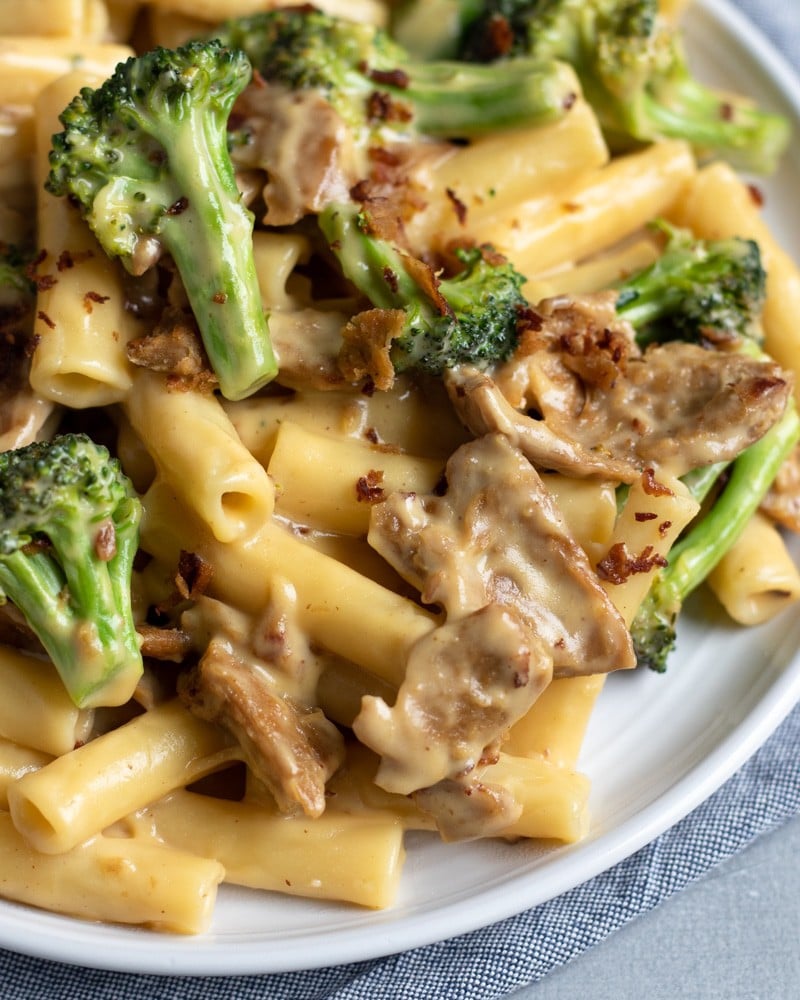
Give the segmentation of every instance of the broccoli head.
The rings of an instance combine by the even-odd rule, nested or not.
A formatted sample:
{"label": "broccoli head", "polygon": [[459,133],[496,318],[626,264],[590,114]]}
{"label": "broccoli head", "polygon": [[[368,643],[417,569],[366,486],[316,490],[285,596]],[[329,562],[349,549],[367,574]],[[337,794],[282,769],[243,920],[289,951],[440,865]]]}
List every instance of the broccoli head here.
{"label": "broccoli head", "polygon": [[132,562],[137,549],[141,505],[131,485],[107,450],[82,434],[69,434],[0,454],[0,596],[15,603],[53,661],[73,701],[80,706],[116,705],[128,701],[141,673],[142,661],[131,605]]}
{"label": "broccoli head", "polygon": [[34,254],[32,249],[12,244],[0,242],[0,323],[6,318],[26,312],[32,307],[36,292],[36,285],[30,275],[29,270]]}
{"label": "broccoli head", "polygon": [[653,227],[667,235],[667,241],[662,254],[652,265],[622,281],[618,286],[617,313],[635,327],[640,347],[654,341],[676,339],[694,342],[716,341],[738,337],[758,341],[760,337],[760,318],[766,291],[766,276],[758,244],[753,240],[736,237],[714,240],[697,239],[690,231],[677,228],[659,220]]}
{"label": "broccoli head", "polygon": [[4,413],[0,420],[0,441],[5,429],[15,424],[14,407],[11,401],[17,393],[28,393],[28,384],[36,295],[36,285],[30,274],[34,255],[33,247],[8,244],[0,242],[0,396],[4,401]]}
{"label": "broccoli head", "polygon": [[468,137],[505,127],[548,122],[561,118],[574,103],[578,84],[572,69],[554,60],[539,61],[525,58],[500,67],[489,67],[453,61],[412,62],[407,51],[380,28],[329,15],[309,5],[273,9],[226,22],[214,34],[224,45],[244,51],[264,81],[292,90],[315,89],[322,93],[362,144],[374,141],[382,130],[407,136],[417,134],[446,137]]}
{"label": "broccoli head", "polygon": [[447,369],[463,363],[484,367],[509,357],[516,345],[519,310],[527,304],[520,290],[525,280],[507,261],[485,248],[460,249],[456,253],[464,268],[452,277],[437,281],[430,269],[372,231],[368,213],[353,204],[331,204],[319,215],[319,223],[347,278],[379,309],[399,309],[406,312],[402,332],[392,342],[390,356],[396,372],[416,370],[439,376]]}
{"label": "broccoli head", "polygon": [[56,195],[73,197],[106,254],[119,258],[130,273],[139,275],[155,263],[163,248],[172,256],[182,280],[223,395],[233,400],[249,395],[275,376],[277,369],[259,293],[252,248],[253,216],[242,203],[228,149],[227,122],[234,101],[251,78],[251,66],[245,54],[212,41],[188,44],[176,50],[158,48],[120,64],[99,89],[84,88],[59,116],[64,130],[53,137],[47,189]]}
{"label": "broccoli head", "polygon": [[686,139],[700,155],[720,155],[739,167],[767,174],[773,170],[790,137],[786,120],[780,116],[766,112],[744,98],[720,94],[700,83],[690,71],[681,32],[658,15],[658,0],[484,0],[481,13],[464,29],[460,45],[461,58],[483,61],[505,56],[565,60],[574,67],[588,101],[592,104],[609,139],[617,146],[635,140],[643,143],[665,138]]}

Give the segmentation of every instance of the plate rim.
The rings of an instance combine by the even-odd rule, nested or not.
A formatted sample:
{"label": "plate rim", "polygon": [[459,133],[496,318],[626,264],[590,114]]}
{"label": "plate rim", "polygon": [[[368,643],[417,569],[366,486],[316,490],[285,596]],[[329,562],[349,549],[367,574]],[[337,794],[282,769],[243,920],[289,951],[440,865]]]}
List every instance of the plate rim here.
{"label": "plate rim", "polygon": [[[526,872],[513,882],[521,891],[509,892],[507,881],[474,894],[469,907],[453,900],[441,908],[381,925],[367,943],[361,927],[334,934],[326,930],[327,948],[312,929],[289,944],[263,932],[253,933],[254,940],[229,942],[211,932],[192,938],[173,937],[135,928],[95,924],[0,899],[0,946],[23,955],[114,972],[164,975],[221,976],[298,972],[381,958],[476,931],[545,903],[613,867],[652,841],[707,799],[757,751],[800,701],[800,651],[796,653],[744,717],[717,742],[711,751],[668,788],[636,813],[597,837],[568,849],[551,866]],[[760,73],[790,107],[796,131],[800,132],[800,76],[760,28],[728,0],[697,0],[691,13],[714,20],[757,65]],[[530,896],[524,890],[535,880],[538,891]],[[796,155],[800,150],[800,137],[793,140]],[[562,870],[566,865],[572,873],[564,880]]]}

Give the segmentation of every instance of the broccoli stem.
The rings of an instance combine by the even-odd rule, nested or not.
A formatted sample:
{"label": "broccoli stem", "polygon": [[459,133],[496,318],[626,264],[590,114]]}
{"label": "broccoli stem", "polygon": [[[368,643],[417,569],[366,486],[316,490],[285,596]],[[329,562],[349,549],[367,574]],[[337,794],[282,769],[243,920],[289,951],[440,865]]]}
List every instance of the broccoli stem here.
{"label": "broccoli stem", "polygon": [[571,67],[563,62],[522,57],[497,65],[484,65],[450,61],[410,64],[408,68],[409,87],[395,92],[399,100],[408,100],[413,105],[415,127],[422,133],[433,136],[449,137],[470,136],[521,125],[537,126],[560,119],[574,105],[580,91],[580,85]]}
{"label": "broccoli stem", "polygon": [[791,401],[784,415],[762,438],[739,455],[732,464],[729,478],[725,488],[707,514],[698,521],[670,551],[666,568],[659,573],[637,614],[631,629],[639,663],[661,672],[665,669],[667,656],[675,644],[675,623],[683,602],[703,581],[735,542],[758,507],[784,461],[800,439],[800,420],[795,403]]}
{"label": "broccoli stem", "polygon": [[641,109],[645,120],[650,123],[650,131],[663,137],[687,140],[699,153],[707,152],[723,157],[735,167],[761,174],[771,174],[786,144],[787,128],[785,119],[748,103],[741,98],[728,99],[701,84],[684,71],[678,83],[667,86],[667,96],[662,98],[649,93],[643,93]]}
{"label": "broccoli stem", "polygon": [[671,587],[677,586],[684,597],[704,579],[739,536],[745,525],[757,509],[783,462],[800,439],[800,418],[795,405],[791,404],[784,416],[757,442],[748,448],[732,463],[730,476],[724,490],[707,515],[677,543],[670,554],[670,570],[666,573],[671,579]]}
{"label": "broccoli stem", "polygon": [[542,124],[561,119],[575,103],[581,87],[573,67],[552,57],[524,56],[493,67],[458,60],[412,60],[406,50],[381,29],[326,14],[309,6],[281,7],[228,21],[215,31],[216,38],[245,53],[265,82],[293,90],[316,89],[326,98],[363,144],[384,143],[392,134],[414,138],[421,134],[449,138],[465,138],[504,128]]}
{"label": "broccoli stem", "polygon": [[383,309],[404,308],[419,297],[419,287],[406,270],[402,254],[387,241],[369,234],[369,221],[354,203],[332,203],[319,214],[318,223],[329,244],[333,247],[344,274],[370,301],[374,307]]}
{"label": "broccoli stem", "polygon": [[278,368],[261,302],[252,247],[253,216],[242,203],[227,150],[226,132],[205,109],[191,111],[191,124],[176,130],[166,124],[163,144],[169,152],[171,172],[177,189],[183,192],[183,200],[164,218],[161,239],[178,267],[210,361],[218,378],[222,395],[231,400],[243,399],[274,378]]}

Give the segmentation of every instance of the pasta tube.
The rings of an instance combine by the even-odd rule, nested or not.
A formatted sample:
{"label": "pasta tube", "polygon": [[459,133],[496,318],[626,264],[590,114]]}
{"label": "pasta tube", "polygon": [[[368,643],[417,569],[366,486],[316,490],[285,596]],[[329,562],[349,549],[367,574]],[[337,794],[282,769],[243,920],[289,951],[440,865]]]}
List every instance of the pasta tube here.
{"label": "pasta tube", "polygon": [[238,751],[218,729],[194,717],[177,700],[156,707],[117,729],[113,730],[58,758],[39,770],[24,776],[8,789],[9,807],[16,827],[36,849],[45,853],[58,853],[70,850],[128,814],[169,792],[219,768],[237,757]]}
{"label": "pasta tube", "polygon": [[54,756],[67,753],[89,736],[93,715],[91,710],[78,709],[69,697],[63,684],[51,663],[9,647],[0,647],[0,689],[3,693],[0,703],[0,735],[8,740]]}
{"label": "pasta tube", "polygon": [[39,0],[35,3],[20,4],[14,0],[0,0],[0,36],[45,36],[77,39],[83,42],[102,39],[108,30],[109,22],[108,12],[102,0]]}
{"label": "pasta tube", "polygon": [[176,565],[181,547],[195,552],[214,567],[209,593],[222,595],[237,608],[255,614],[263,609],[269,597],[271,579],[288,577],[297,595],[298,625],[318,644],[395,684],[401,683],[409,646],[435,626],[437,618],[412,601],[384,587],[299,540],[278,524],[267,524],[257,535],[223,546],[194,522],[167,487],[156,482],[145,496],[142,536],[143,547],[168,565]]}
{"label": "pasta tube", "polygon": [[587,102],[580,98],[567,114],[557,122],[540,127],[515,130],[512,137],[506,132],[492,134],[441,156],[428,170],[427,208],[411,220],[407,230],[412,244],[445,246],[449,240],[471,233],[480,234],[505,212],[513,212],[520,203],[564,189],[568,183],[607,164],[609,154],[596,118]]}
{"label": "pasta tube", "polygon": [[707,577],[707,583],[733,620],[743,625],[757,625],[770,619],[800,599],[800,573],[788,551],[781,535],[772,522],[758,511],[748,522],[742,533]]}
{"label": "pasta tube", "polygon": [[[0,37],[0,105],[33,105],[39,95],[50,83],[76,70],[88,79],[103,80],[111,74],[118,63],[130,57],[134,51],[126,45],[108,44],[70,38],[48,38],[38,35]],[[58,110],[59,113],[77,92],[74,88]],[[37,21],[41,17],[37,6],[21,5],[36,11]],[[61,7],[60,0],[51,4],[54,9]],[[21,4],[13,3],[17,17]]]}
{"label": "pasta tube", "polygon": [[596,253],[620,241],[672,206],[697,170],[690,148],[680,141],[657,143],[644,150],[614,159],[607,166],[577,179],[558,192],[524,202],[482,230],[482,238],[508,257],[522,274],[532,277]]}
{"label": "pasta tube", "polygon": [[0,809],[8,811],[7,793],[9,786],[25,774],[37,770],[52,759],[51,755],[18,744],[8,740],[0,738]]}
{"label": "pasta tube", "polygon": [[[570,843],[580,840],[587,832],[589,819],[588,804],[590,784],[588,778],[570,768],[562,767],[541,757],[527,758],[501,753],[496,762],[488,766],[479,766],[475,772],[476,781],[500,786],[509,791],[521,808],[520,817],[500,835],[507,837],[522,837],[553,840]],[[332,781],[331,788],[334,793],[330,808],[358,814],[366,810],[368,814],[383,813],[400,817],[405,829],[434,830],[436,825],[432,816],[420,810],[413,798],[386,791],[373,782],[379,759],[361,746],[349,748],[347,764]]]}
{"label": "pasta tube", "polygon": [[[281,5],[282,0],[144,0],[151,4],[154,9],[185,14],[212,23],[219,23],[232,17],[246,16]],[[329,13],[350,18],[354,20],[379,24],[386,24],[387,12],[385,5],[378,0],[316,0],[315,6]]]}
{"label": "pasta tube", "polygon": [[244,447],[216,396],[197,392],[169,391],[162,376],[142,369],[135,375],[133,391],[125,397],[124,410],[130,424],[151,455],[159,474],[180,499],[208,526],[216,539],[223,543],[251,535],[270,518],[274,503],[273,487],[264,469]]}
{"label": "pasta tube", "polygon": [[276,511],[296,521],[325,530],[354,535],[367,535],[371,505],[394,490],[430,492],[442,474],[442,462],[395,453],[366,444],[311,432],[289,421],[281,423],[268,468],[271,478],[277,485]]}
{"label": "pasta tube", "polygon": [[3,166],[21,162],[23,166],[28,167],[27,159],[33,155],[35,146],[34,139],[34,132],[33,111],[32,107],[16,106],[0,106],[0,162]]}
{"label": "pasta tube", "polygon": [[15,828],[8,813],[0,813],[0,896],[84,919],[139,925],[174,933],[197,934],[208,930],[218,887],[225,870],[219,862],[153,843],[120,837],[99,837],[58,856],[37,853]]}
{"label": "pasta tube", "polygon": [[387,907],[394,901],[404,857],[401,822],[393,816],[339,816],[328,811],[311,822],[305,817],[282,816],[258,804],[226,801],[179,791],[147,810],[147,818],[152,820],[156,833],[168,843],[201,855],[214,855],[224,864],[226,881],[246,886],[323,899],[337,899],[375,908]]}

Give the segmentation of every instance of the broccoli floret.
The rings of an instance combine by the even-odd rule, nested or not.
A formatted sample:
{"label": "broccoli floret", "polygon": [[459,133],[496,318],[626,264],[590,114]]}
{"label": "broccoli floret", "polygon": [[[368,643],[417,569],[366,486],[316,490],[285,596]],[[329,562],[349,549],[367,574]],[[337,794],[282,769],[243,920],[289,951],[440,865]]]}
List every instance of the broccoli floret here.
{"label": "broccoli floret", "polygon": [[380,28],[329,15],[307,5],[270,10],[226,22],[214,33],[226,46],[243,49],[263,80],[292,90],[315,89],[322,92],[362,145],[374,142],[381,129],[407,136],[417,134],[447,137],[467,137],[509,126],[544,123],[561,118],[574,103],[579,88],[573,71],[567,65],[551,60],[521,59],[496,68],[453,61],[412,61],[405,49]]}
{"label": "broccoli floret", "polygon": [[0,323],[6,318],[25,313],[32,307],[36,292],[36,286],[28,271],[33,257],[33,251],[17,245],[0,242]]}
{"label": "broccoli floret", "polygon": [[468,26],[461,39],[461,58],[483,60],[506,56],[566,60],[573,68],[611,143],[677,138],[689,141],[700,155],[722,156],[740,168],[766,174],[773,171],[789,140],[788,122],[782,117],[762,110],[745,98],[719,93],[699,82],[691,73],[680,31],[658,15],[659,0],[484,0],[482,13]]}
{"label": "broccoli floret", "polygon": [[[368,213],[353,204],[333,204],[323,209],[318,221],[347,278],[379,309],[402,309],[407,317],[401,333],[392,343],[390,355],[395,371],[399,373],[414,369],[435,375],[464,362],[484,367],[508,357],[516,346],[519,309],[527,304],[520,290],[525,280],[509,263],[483,248],[460,249],[456,253],[464,268],[454,276],[437,282],[425,265],[408,257],[389,241],[372,232]],[[414,275],[426,274],[432,279],[426,290]]]}
{"label": "broccoli floret", "polygon": [[[35,251],[30,247],[0,243],[0,396],[8,405],[17,394],[27,392],[30,361],[33,345],[32,337],[36,295],[36,284],[29,274]],[[0,439],[5,422],[0,418]]]}
{"label": "broccoli floret", "polygon": [[684,601],[703,581],[736,540],[764,497],[781,465],[800,439],[800,421],[795,404],[791,400],[784,415],[763,437],[740,454],[731,465],[727,483],[709,511],[694,524],[669,552],[667,566],[658,573],[632,624],[631,631],[638,662],[660,673],[666,669],[668,656],[676,645],[676,622]]}
{"label": "broccoli floret", "polygon": [[137,549],[141,505],[130,483],[108,451],[82,434],[70,434],[0,454],[0,598],[14,602],[52,659],[72,700],[79,706],[115,705],[128,701],[143,669],[131,605],[132,562]]}
{"label": "broccoli floret", "polygon": [[766,277],[758,244],[753,240],[736,237],[716,240],[699,240],[690,232],[659,221],[653,227],[667,235],[667,241],[662,254],[652,265],[622,281],[618,286],[617,313],[635,327],[640,347],[657,340],[673,339],[698,342],[737,337],[760,340],[760,316],[766,292]]}
{"label": "broccoli floret", "polygon": [[278,373],[257,282],[252,246],[253,215],[242,204],[227,146],[227,122],[233,102],[251,78],[251,66],[244,53],[227,49],[217,42],[190,43],[176,50],[158,48],[120,64],[110,78],[98,89],[84,88],[59,117],[65,131],[54,136],[47,187],[53,194],[73,197],[107,255],[119,258],[130,273],[141,274],[155,262],[162,247],[172,255],[184,285],[223,396],[240,400],[271,380]]}

